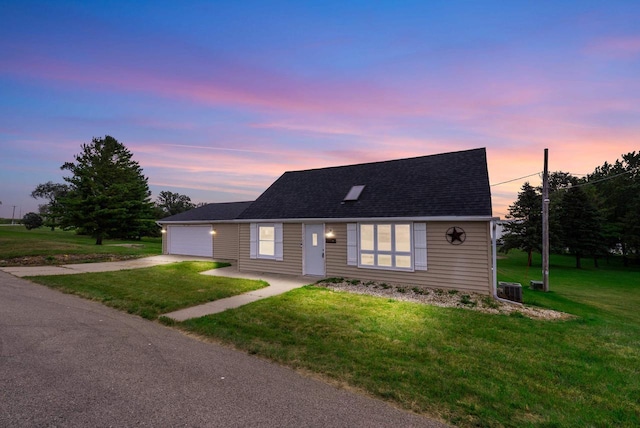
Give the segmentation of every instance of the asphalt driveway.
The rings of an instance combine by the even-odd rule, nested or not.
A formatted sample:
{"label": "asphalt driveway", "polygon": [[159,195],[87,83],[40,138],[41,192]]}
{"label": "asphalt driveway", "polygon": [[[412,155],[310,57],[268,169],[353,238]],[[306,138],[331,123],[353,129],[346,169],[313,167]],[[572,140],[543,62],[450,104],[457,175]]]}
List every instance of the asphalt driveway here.
{"label": "asphalt driveway", "polygon": [[217,345],[200,341],[158,324],[108,308],[97,303],[66,295],[0,271],[0,426],[97,426],[284,427],[355,427],[398,426],[442,427],[439,423],[397,409],[382,402],[302,376],[291,370],[252,356]]}

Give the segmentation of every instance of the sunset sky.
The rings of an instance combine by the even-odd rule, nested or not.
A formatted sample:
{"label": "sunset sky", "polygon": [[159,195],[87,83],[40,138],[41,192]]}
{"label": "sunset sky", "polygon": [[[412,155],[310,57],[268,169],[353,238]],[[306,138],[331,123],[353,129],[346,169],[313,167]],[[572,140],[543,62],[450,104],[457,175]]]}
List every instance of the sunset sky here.
{"label": "sunset sky", "polygon": [[[0,217],[9,218],[37,210],[38,201],[28,196],[39,182],[63,182],[60,167],[94,137],[113,136],[130,149],[148,177],[154,199],[162,189],[189,195],[195,203],[253,200],[285,171],[376,161],[486,147],[491,185],[542,172],[544,147],[550,150],[550,169],[582,175],[629,152],[640,150],[640,1],[429,1],[64,1],[0,0]],[[492,186],[493,214],[503,218],[525,180]],[[536,174],[526,180],[537,186],[541,180]]]}

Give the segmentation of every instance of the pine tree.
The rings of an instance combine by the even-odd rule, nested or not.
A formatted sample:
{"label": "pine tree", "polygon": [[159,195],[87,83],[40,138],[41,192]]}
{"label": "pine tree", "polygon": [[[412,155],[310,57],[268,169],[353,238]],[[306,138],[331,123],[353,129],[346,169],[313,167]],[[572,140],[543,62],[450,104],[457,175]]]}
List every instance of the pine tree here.
{"label": "pine tree", "polygon": [[541,195],[527,181],[519,192],[517,200],[509,207],[509,214],[506,218],[512,220],[505,227],[506,233],[504,237],[504,244],[501,250],[507,252],[512,249],[517,248],[527,252],[528,256],[528,266],[532,265],[532,255],[533,251],[540,251],[542,243],[542,206]]}
{"label": "pine tree", "polygon": [[576,268],[581,268],[581,258],[585,256],[597,256],[600,252],[603,242],[601,225],[601,218],[595,205],[590,199],[587,193],[580,187],[568,189],[563,196],[559,208],[559,215],[562,231],[562,242],[568,249],[570,253],[575,255],[576,259]]}
{"label": "pine tree", "polygon": [[605,223],[605,238],[609,247],[621,251],[626,266],[629,260],[629,255],[640,254],[640,215],[640,153],[635,151],[622,155],[622,160],[618,160],[613,164],[606,162],[588,176],[588,182],[594,182],[597,191],[600,210],[603,214]]}
{"label": "pine tree", "polygon": [[152,218],[150,196],[147,180],[137,162],[132,159],[132,153],[122,144],[112,137],[108,135],[100,139],[94,138],[90,144],[83,144],[81,153],[75,156],[75,163],[67,162],[60,169],[70,171],[72,176],[63,178],[69,184],[70,190],[59,200],[62,225],[75,227],[95,238],[97,245],[101,245],[104,237],[125,238],[139,238],[146,222]]}

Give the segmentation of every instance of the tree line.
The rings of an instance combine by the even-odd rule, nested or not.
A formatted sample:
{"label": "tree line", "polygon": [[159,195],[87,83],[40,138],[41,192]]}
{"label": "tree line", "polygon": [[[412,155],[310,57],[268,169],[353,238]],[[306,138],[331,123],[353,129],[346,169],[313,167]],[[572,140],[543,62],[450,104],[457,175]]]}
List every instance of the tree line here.
{"label": "tree line", "polygon": [[64,171],[68,171],[69,175],[63,177],[64,183],[55,183],[51,181],[37,185],[31,194],[33,198],[47,201],[39,206],[38,213],[27,213],[23,218],[23,222],[28,229],[44,226],[49,227],[53,230],[57,227],[77,229],[77,233],[91,235],[96,239],[96,244],[101,245],[104,238],[128,239],[138,239],[143,236],[159,236],[159,228],[154,221],[197,207],[188,196],[168,191],[161,191],[155,202],[150,201],[151,193],[148,186],[148,180],[139,164],[132,159],[133,153],[114,138],[108,135],[103,138],[94,138],[90,144],[82,144],[80,153],[74,156],[75,162],[65,162],[60,168]]}
{"label": "tree line", "polygon": [[[580,178],[561,171],[549,174],[549,223],[550,251],[556,253],[568,253],[575,256],[577,268],[581,268],[581,258],[591,257],[598,267],[598,259],[620,253],[626,266],[632,261],[638,264],[640,251],[640,153],[634,151],[624,155],[613,164],[606,162],[584,177]],[[515,248],[527,251],[529,267],[532,253],[542,251],[542,189],[525,182],[515,202],[509,207],[509,214],[505,217],[510,220],[505,226],[502,250],[506,252]]]}

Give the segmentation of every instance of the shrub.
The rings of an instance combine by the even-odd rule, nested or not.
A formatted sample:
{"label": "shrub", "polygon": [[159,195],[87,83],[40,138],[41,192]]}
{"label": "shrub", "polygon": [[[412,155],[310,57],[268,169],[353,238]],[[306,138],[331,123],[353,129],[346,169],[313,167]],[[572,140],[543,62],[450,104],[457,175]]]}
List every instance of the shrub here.
{"label": "shrub", "polygon": [[23,223],[28,231],[29,230],[30,230],[38,228],[42,226],[43,224],[43,218],[38,214],[33,212],[29,212],[23,216]]}
{"label": "shrub", "polygon": [[317,281],[317,283],[318,283],[339,284],[343,282],[344,282],[344,278],[340,277],[333,277],[331,278],[327,278]]}
{"label": "shrub", "polygon": [[470,295],[464,294],[462,296],[461,294],[460,302],[461,304],[466,305],[475,306],[477,303],[473,300],[471,299]]}

